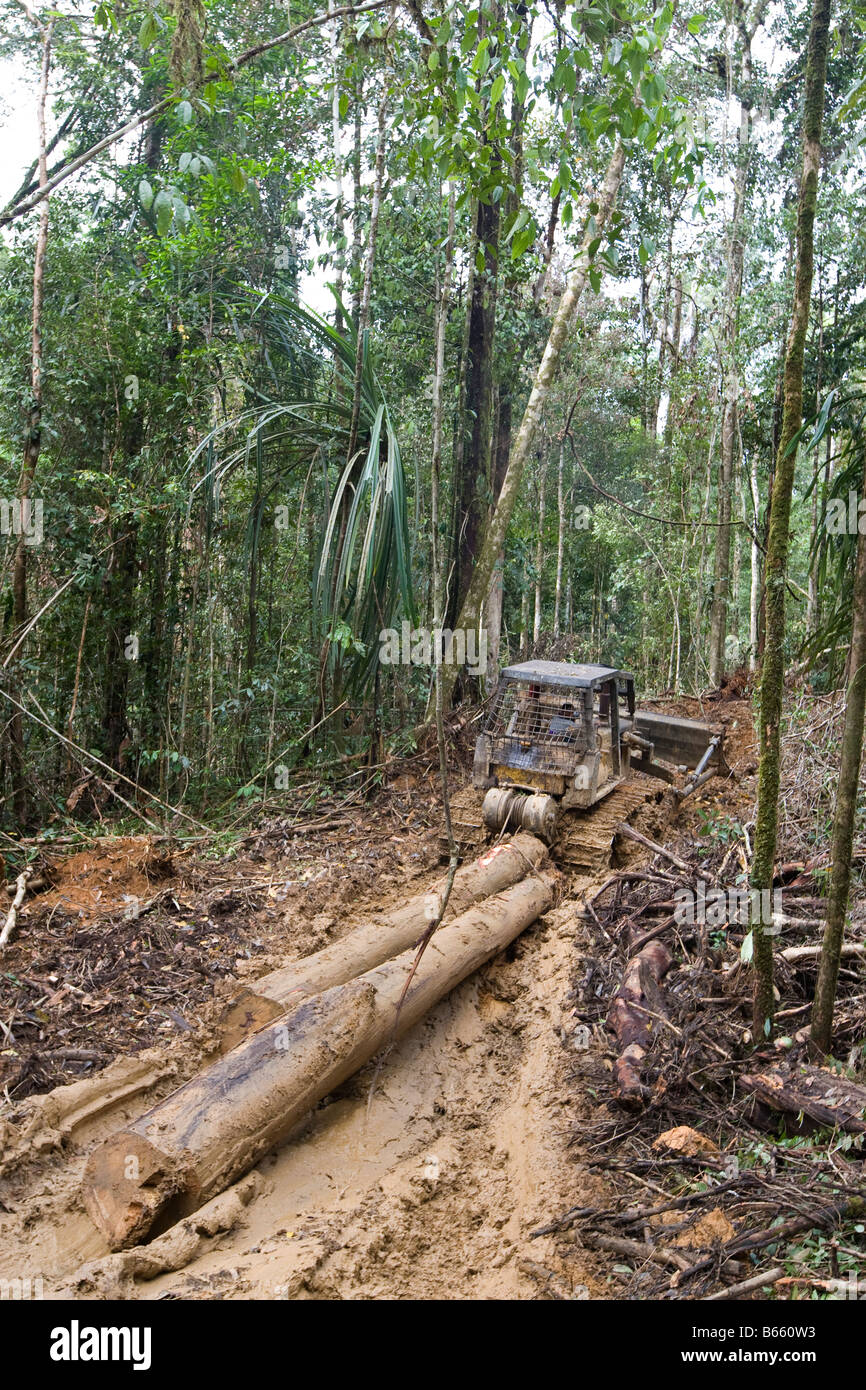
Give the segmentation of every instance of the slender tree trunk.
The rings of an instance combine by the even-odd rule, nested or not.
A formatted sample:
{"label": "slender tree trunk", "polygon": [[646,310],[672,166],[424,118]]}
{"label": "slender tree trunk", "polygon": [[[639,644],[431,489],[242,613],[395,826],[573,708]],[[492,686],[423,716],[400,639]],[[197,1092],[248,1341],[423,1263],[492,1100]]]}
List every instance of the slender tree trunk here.
{"label": "slender tree trunk", "polygon": [[[49,200],[46,195],[41,205],[34,259],[31,310],[31,390],[23,460],[18,492],[20,529],[13,560],[12,588],[13,600],[13,635],[18,636],[27,622],[28,597],[28,548],[27,533],[30,529],[31,492],[39,459],[41,444],[43,396],[42,345],[42,311],[44,292],[44,276],[49,224]],[[28,16],[38,29],[42,40],[41,78],[37,105],[39,189],[43,189],[48,183],[47,160],[46,113],[54,19],[43,26],[28,9]],[[28,808],[25,773],[23,715],[15,709],[10,722],[10,765],[12,780],[12,801],[16,822],[23,826],[27,820]]]}
{"label": "slender tree trunk", "polygon": [[433,581],[433,626],[441,626],[443,621],[445,594],[445,556],[441,531],[441,491],[446,329],[450,302],[454,252],[457,187],[452,183],[449,192],[444,264],[436,266],[435,352],[432,398],[431,534],[431,562]]}
{"label": "slender tree trunk", "polygon": [[387,93],[381,99],[378,110],[377,127],[378,133],[367,247],[357,324],[356,356],[353,386],[352,412],[347,457],[351,460],[357,446],[365,341],[369,325],[372,287],[385,160]]}
{"label": "slender tree trunk", "polygon": [[721,435],[721,453],[718,476],[717,527],[709,645],[709,680],[712,687],[717,687],[723,675],[730,595],[731,530],[738,423],[739,379],[738,350],[738,314],[742,292],[745,243],[744,221],[752,151],[752,102],[750,92],[752,77],[751,43],[767,5],[759,3],[752,22],[741,22],[740,97],[741,107],[733,206],[728,245],[723,332],[723,348],[725,379]]}
{"label": "slender tree trunk", "polygon": [[[484,608],[484,626],[487,638],[487,690],[492,690],[498,682],[504,598],[504,576],[505,556],[503,548],[497,559]],[[504,383],[499,389],[498,404],[496,414],[496,435],[491,492],[494,499],[498,496],[508,463],[512,429],[512,402],[510,386]]]}
{"label": "slender tree trunk", "polygon": [[134,629],[134,602],[137,561],[137,524],[130,515],[117,518],[123,533],[114,544],[111,569],[106,586],[106,662],[102,727],[104,760],[122,772],[123,746],[129,733],[127,717],[127,699],[131,659],[127,652],[126,644]]}
{"label": "slender tree trunk", "polygon": [[[811,1044],[815,1052],[826,1055],[831,1051],[833,1017],[851,877],[851,863],[866,706],[866,535],[859,533],[857,547],[853,594],[853,621],[846,706],[832,836],[832,873],[828,892],[827,913],[811,1020]],[[860,444],[866,464],[866,450],[861,435]],[[864,465],[863,495],[866,495],[866,469]]]}
{"label": "slender tree trunk", "polygon": [[[334,229],[336,242],[334,259],[335,269],[335,289],[337,301],[334,314],[334,324],[337,331],[342,333],[344,327],[342,305],[344,292],[345,248],[345,214],[343,180],[343,162],[340,111],[341,61],[341,23],[335,22],[331,43],[331,74],[333,85],[331,101],[332,144],[335,192]],[[335,9],[334,0],[328,0],[329,13]]]}
{"label": "slender tree trunk", "polygon": [[[820,491],[816,475],[811,494],[810,521],[810,534],[807,613],[806,618],[807,631],[811,634],[817,628],[819,611],[818,570],[818,556],[816,552],[816,544],[818,537],[819,515],[819,497]],[[815,410],[817,416],[821,406],[821,393],[823,382],[824,334],[823,266],[819,258],[818,275],[818,335],[815,398]]]}
{"label": "slender tree trunk", "polygon": [[758,484],[758,468],[757,451],[753,449],[749,475],[751,506],[751,529],[750,562],[751,566],[749,616],[749,668],[752,673],[757,669],[761,582],[761,556],[758,541],[760,521],[760,510]]}
{"label": "slender tree trunk", "polygon": [[476,244],[485,251],[485,269],[474,272],[469,310],[468,350],[465,365],[466,379],[465,406],[468,419],[468,445],[463,457],[459,483],[459,508],[461,519],[461,534],[458,554],[457,599],[458,606],[465,597],[473,573],[486,513],[484,494],[490,488],[491,466],[494,335],[495,331],[500,212],[499,203],[485,203],[479,200],[477,204]]}
{"label": "slender tree trunk", "polygon": [[521,598],[520,628],[519,645],[521,652],[525,652],[528,644],[529,588],[528,563],[524,558]]}
{"label": "slender tree trunk", "polygon": [[539,460],[538,487],[538,527],[536,539],[534,601],[533,640],[536,644],[541,636],[542,614],[544,553],[544,529],[546,509],[546,489],[547,459],[546,452]]}
{"label": "slender tree trunk", "polygon": [[[758,799],[753,860],[750,881],[753,888],[769,892],[772,888],[777,831],[780,772],[780,734],[784,673],[785,599],[791,506],[796,458],[795,438],[802,422],[804,346],[808,327],[814,256],[814,229],[821,155],[821,138],[831,6],[830,0],[813,0],[806,66],[803,124],[803,157],[797,215],[797,250],[794,297],[784,365],[784,403],[771,502],[765,572],[765,634],[760,695]],[[772,1034],[774,1006],[772,937],[764,930],[760,912],[753,914],[752,926],[755,968],[755,988],[753,1012],[753,1040],[758,1045]]]}
{"label": "slender tree trunk", "polygon": [[[589,269],[589,247],[596,237],[603,234],[618,193],[624,165],[624,149],[618,144],[610,159],[601,191],[598,195],[594,226],[586,228],[577,257],[555,315],[543,356],[536,374],[521,424],[514,439],[503,484],[458,621],[458,627],[471,630],[477,622],[481,606],[487,593],[497,557],[503,546],[508,527],[518,496],[526,464],[532,449],[543,409],[556,375],[564,345],[571,334]],[[456,678],[454,665],[443,670],[444,699],[449,703]]]}
{"label": "slender tree trunk", "polygon": [[363,194],[361,179],[362,151],[362,116],[364,96],[363,89],[363,78],[357,77],[355,84],[354,97],[352,163],[353,201],[351,268],[352,300],[351,314],[356,330],[360,314],[361,290],[362,232]]}
{"label": "slender tree trunk", "polygon": [[560,637],[560,618],[562,594],[562,582],[566,520],[564,501],[564,465],[565,445],[563,436],[560,440],[557,479],[557,505],[558,511],[557,556],[554,603],[553,632],[554,638]]}

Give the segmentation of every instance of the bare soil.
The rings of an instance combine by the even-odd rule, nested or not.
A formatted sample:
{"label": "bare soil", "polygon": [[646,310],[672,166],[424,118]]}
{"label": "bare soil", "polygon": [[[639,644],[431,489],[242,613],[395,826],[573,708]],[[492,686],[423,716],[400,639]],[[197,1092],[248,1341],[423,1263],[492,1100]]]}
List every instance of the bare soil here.
{"label": "bare soil", "polygon": [[[83,1210],[78,1191],[84,1160],[95,1145],[192,1074],[209,1054],[211,1018],[237,984],[333,941],[372,909],[401,902],[440,875],[435,784],[429,772],[395,780],[372,805],[346,814],[318,809],[321,830],[278,824],[249,837],[234,858],[216,861],[159,845],[159,872],[145,843],[89,847],[58,868],[50,894],[35,899],[0,967],[0,1015],[11,1035],[0,1053],[6,1072],[6,1098],[0,1112],[0,1278],[42,1277],[46,1297],[172,1299],[622,1298],[616,1255],[580,1240],[566,1226],[533,1236],[564,1213],[646,1198],[646,1183],[627,1192],[603,1164],[628,1138],[632,1122],[609,1106],[611,1046],[601,1020],[617,962],[602,962],[603,934],[587,921],[584,904],[611,874],[568,879],[562,901],[504,953],[447,997],[388,1054],[379,1070],[373,1063],[320,1105],[282,1148],[229,1191],[149,1244],[112,1256]],[[711,815],[747,817],[753,797],[754,738],[749,703],[741,698],[715,706],[711,716],[726,721],[734,777],[710,782],[670,827],[672,797],[647,806],[641,829],[653,838],[694,847]],[[684,1244],[721,1242],[735,1227],[722,1212],[708,1210]],[[670,1123],[663,1107],[644,1124],[652,1139]],[[652,856],[630,845],[622,859],[633,866]],[[587,999],[599,1014],[586,1040]]]}

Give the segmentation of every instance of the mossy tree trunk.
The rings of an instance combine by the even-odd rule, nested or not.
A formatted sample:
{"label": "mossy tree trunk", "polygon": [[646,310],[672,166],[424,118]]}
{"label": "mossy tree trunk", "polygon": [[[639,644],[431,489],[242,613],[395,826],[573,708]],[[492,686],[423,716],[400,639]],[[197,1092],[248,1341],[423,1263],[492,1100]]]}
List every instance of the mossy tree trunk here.
{"label": "mossy tree trunk", "polygon": [[[811,1044],[815,1053],[826,1054],[831,1050],[832,1025],[851,876],[851,863],[866,706],[866,535],[858,533],[853,598],[853,620],[849,678],[832,840],[832,874],[828,894],[827,914],[811,1021]],[[863,491],[866,496],[866,441],[860,441],[864,456],[864,474]]]}
{"label": "mossy tree trunk", "polygon": [[[536,373],[521,423],[513,442],[504,481],[473,572],[472,578],[455,627],[467,631],[477,628],[481,611],[519,493],[526,465],[532,450],[544,407],[556,376],[563,349],[573,329],[582,293],[588,277],[590,265],[589,249],[594,240],[603,234],[617,197],[624,165],[624,149],[618,144],[610,158],[602,188],[596,200],[598,210],[587,227],[577,257],[556,312],[541,362]],[[452,664],[442,667],[443,698],[446,706],[450,701],[457,675],[456,667]]]}
{"label": "mossy tree trunk", "polygon": [[[830,0],[814,0],[808,41],[803,122],[803,158],[798,203],[794,299],[784,362],[782,422],[775,464],[765,568],[765,635],[760,688],[758,801],[751,887],[768,890],[772,888],[777,835],[780,770],[780,734],[784,671],[785,601],[791,507],[796,458],[795,439],[802,421],[804,349],[808,326],[814,257],[814,231],[821,152],[821,139],[831,5]],[[755,985],[753,1008],[753,1039],[756,1044],[771,1036],[774,1010],[772,939],[758,913],[753,914]]]}

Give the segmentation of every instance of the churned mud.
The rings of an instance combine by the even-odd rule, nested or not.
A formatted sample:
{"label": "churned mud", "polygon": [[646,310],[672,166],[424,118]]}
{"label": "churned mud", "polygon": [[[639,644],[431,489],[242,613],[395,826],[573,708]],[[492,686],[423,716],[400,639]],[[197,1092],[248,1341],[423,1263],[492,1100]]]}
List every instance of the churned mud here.
{"label": "churned mud", "polygon": [[[112,1256],[83,1209],[78,1190],[86,1158],[95,1146],[195,1072],[209,1054],[211,1020],[230,992],[288,957],[305,955],[339,937],[374,907],[401,902],[439,876],[436,815],[415,813],[412,789],[404,789],[398,816],[375,815],[352,834],[340,823],[316,836],[284,837],[212,868],[190,855],[152,870],[147,852],[130,860],[136,884],[99,880],[100,899],[58,902],[70,865],[54,881],[52,902],[31,913],[2,967],[6,975],[61,989],[83,958],[90,962],[93,999],[104,999],[112,1026],[100,1032],[85,1012],[71,1020],[50,997],[40,1005],[48,1022],[12,1019],[13,1053],[50,1047],[65,1016],[70,1050],[87,1051],[83,1030],[90,1024],[100,1062],[79,1061],[80,1077],[60,1087],[9,1087],[0,1114],[0,1278],[42,1278],[46,1298],[451,1299],[615,1298],[610,1256],[552,1235],[531,1234],[569,1209],[602,1204],[608,1189],[582,1136],[597,1119],[610,1062],[602,1028],[595,1028],[588,1056],[586,1030],[575,1018],[573,985],[587,947],[583,905],[611,873],[565,877],[561,901],[500,956],[453,991],[389,1052],[326,1099],[280,1148],[230,1190],[142,1246]],[[663,838],[673,807],[667,797],[646,810],[642,831]],[[747,763],[753,746],[747,704],[741,701],[724,712],[744,725],[737,757]],[[187,948],[214,945],[209,971],[198,969]],[[95,978],[92,952],[113,961],[111,979]],[[121,1000],[120,946],[135,967]],[[700,797],[739,795],[734,784],[712,784]],[[160,1022],[137,1032],[145,1047],[132,1045],[138,1008],[141,1017]],[[113,893],[122,910],[100,916],[99,903]],[[630,863],[644,851],[631,844],[624,852]],[[191,1002],[189,978],[204,982]]]}

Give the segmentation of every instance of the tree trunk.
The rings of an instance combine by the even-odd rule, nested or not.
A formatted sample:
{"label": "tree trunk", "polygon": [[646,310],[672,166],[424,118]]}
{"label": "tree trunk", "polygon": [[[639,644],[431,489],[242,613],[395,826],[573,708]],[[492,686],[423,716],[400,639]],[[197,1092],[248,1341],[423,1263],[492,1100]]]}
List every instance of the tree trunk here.
{"label": "tree trunk", "polygon": [[347,457],[351,461],[356,448],[359,423],[365,340],[369,326],[372,287],[385,160],[387,93],[381,99],[378,110],[377,125],[378,134],[367,246],[357,323],[356,356],[353,386],[352,410]]}
{"label": "tree trunk", "polygon": [[565,533],[567,522],[564,504],[564,462],[565,446],[563,437],[560,441],[557,478],[557,503],[558,517],[556,573],[554,603],[553,634],[555,639],[560,636],[560,619],[562,596],[562,583]]}
{"label": "tree trunk", "polygon": [[[857,539],[856,564],[853,593],[853,625],[849,664],[849,677],[832,836],[832,872],[828,895],[827,913],[812,1013],[811,1041],[815,1051],[824,1054],[831,1052],[833,1016],[851,877],[851,863],[866,706],[866,535],[859,533]],[[865,467],[863,489],[866,496],[866,471]]]}
{"label": "tree trunk", "polygon": [[82,1193],[90,1217],[115,1251],[142,1241],[159,1216],[164,1224],[196,1209],[246,1172],[271,1148],[285,1141],[298,1121],[321,1099],[358,1070],[396,1035],[404,1034],[444,995],[505,947],[552,905],[554,891],[546,881],[532,877],[487,903],[481,921],[476,910],[437,931],[416,967],[412,950],[350,982],[310,998],[256,1034],[93,1151],[84,1170]]}
{"label": "tree trunk", "polygon": [[130,660],[126,646],[127,639],[133,635],[137,550],[137,529],[132,517],[120,517],[119,522],[124,531],[113,547],[111,571],[107,577],[105,610],[106,660],[102,727],[104,760],[117,770],[122,771],[122,746],[128,735],[127,706]]}
{"label": "tree trunk", "polygon": [[[22,466],[18,490],[20,530],[14,553],[12,581],[13,609],[13,638],[20,636],[27,621],[28,596],[27,587],[28,532],[30,528],[31,492],[40,455],[43,400],[42,339],[41,327],[50,204],[47,195],[41,205],[34,257],[31,309],[31,390]],[[39,189],[44,189],[48,182],[47,161],[46,113],[54,19],[44,26],[28,10],[28,15],[37,26],[42,40],[41,78],[37,105]],[[23,714],[15,708],[10,719],[10,766],[12,781],[12,802],[16,823],[23,828],[28,815],[24,750]]]}
{"label": "tree trunk", "polygon": [[[772,889],[777,832],[780,773],[780,734],[784,673],[785,599],[791,507],[796,457],[795,439],[802,422],[804,348],[808,326],[814,255],[814,228],[821,154],[821,140],[831,0],[813,0],[806,66],[803,124],[803,157],[797,216],[797,250],[794,297],[784,365],[784,404],[771,501],[765,571],[765,634],[760,693],[758,800],[750,886],[761,891]],[[772,938],[765,932],[758,912],[752,922],[755,969],[753,1040],[756,1046],[772,1035],[774,1005]]]}
{"label": "tree trunk", "polygon": [[479,249],[484,248],[485,262],[483,271],[474,270],[469,308],[469,326],[465,367],[465,411],[469,421],[467,446],[462,457],[458,487],[458,504],[461,528],[458,552],[456,599],[458,607],[463,602],[474,571],[486,509],[484,494],[490,488],[491,464],[494,335],[495,331],[500,211],[498,203],[485,203],[478,200],[476,219],[476,242]]}
{"label": "tree trunk", "polygon": [[[618,144],[609,161],[593,224],[586,227],[575,266],[570,273],[553,322],[541,362],[536,374],[521,424],[513,443],[504,482],[478,558],[477,564],[459,616],[457,627],[470,631],[477,624],[481,606],[486,596],[497,557],[502,549],[512,513],[518,497],[525,467],[534,443],[542,412],[556,375],[563,348],[571,333],[589,270],[589,247],[596,237],[603,234],[618,192],[624,165],[624,149]],[[443,669],[443,698],[449,703],[457,673],[453,665]]]}
{"label": "tree trunk", "polygon": [[457,184],[452,184],[449,193],[444,265],[436,267],[435,354],[432,396],[431,532],[431,558],[433,601],[433,625],[440,628],[443,622],[445,595],[445,566],[441,530],[441,502],[442,448],[446,336],[454,255]]}
{"label": "tree trunk", "polygon": [[731,522],[733,506],[733,485],[738,427],[739,374],[738,353],[738,313],[742,292],[745,243],[744,218],[749,181],[752,147],[752,103],[750,91],[752,79],[751,44],[767,4],[760,2],[751,22],[740,22],[739,29],[742,48],[740,62],[740,97],[741,109],[733,206],[728,247],[723,330],[723,347],[725,379],[721,435],[721,453],[718,477],[717,526],[709,649],[709,683],[717,688],[723,675],[730,595]]}
{"label": "tree trunk", "polygon": [[[334,314],[334,325],[337,332],[342,333],[344,329],[342,303],[344,293],[345,241],[343,174],[343,164],[340,111],[341,51],[341,22],[335,22],[331,40],[331,74],[333,85],[331,100],[332,148],[335,191],[334,229],[336,242],[334,259],[335,267],[335,282],[334,287],[337,301]],[[334,0],[328,0],[329,13],[335,9]]]}
{"label": "tree trunk", "polygon": [[541,634],[542,618],[544,549],[544,529],[546,506],[546,487],[547,459],[546,454],[539,461],[538,488],[538,506],[537,511],[538,525],[535,554],[534,614],[533,625],[533,642],[538,643]]}

